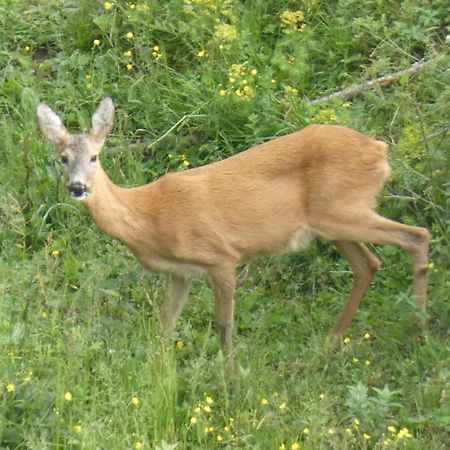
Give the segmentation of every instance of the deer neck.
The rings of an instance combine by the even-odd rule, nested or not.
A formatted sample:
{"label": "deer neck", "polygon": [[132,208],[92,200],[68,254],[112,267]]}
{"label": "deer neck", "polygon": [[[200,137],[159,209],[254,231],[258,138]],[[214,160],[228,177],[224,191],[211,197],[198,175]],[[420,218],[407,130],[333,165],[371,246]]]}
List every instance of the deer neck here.
{"label": "deer neck", "polygon": [[93,187],[92,192],[87,198],[84,203],[90,215],[98,227],[106,234],[113,238],[121,241],[133,249],[139,245],[138,237],[143,235],[147,228],[151,227],[151,219],[148,212],[152,210],[150,203],[151,203],[151,193],[149,188],[146,198],[145,209],[139,194],[143,194],[137,190],[140,188],[132,188],[128,189],[119,187],[112,182],[102,168],[100,167],[95,179],[95,183]]}

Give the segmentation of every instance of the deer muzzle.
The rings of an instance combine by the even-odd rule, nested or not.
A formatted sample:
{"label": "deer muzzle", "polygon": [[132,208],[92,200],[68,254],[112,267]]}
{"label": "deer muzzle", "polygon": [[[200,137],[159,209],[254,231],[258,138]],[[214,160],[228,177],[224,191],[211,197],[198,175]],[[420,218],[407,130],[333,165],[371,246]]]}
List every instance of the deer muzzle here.
{"label": "deer muzzle", "polygon": [[71,197],[77,200],[80,200],[85,198],[88,194],[88,187],[85,185],[79,182],[75,182],[75,183],[70,184],[68,188],[70,193]]}

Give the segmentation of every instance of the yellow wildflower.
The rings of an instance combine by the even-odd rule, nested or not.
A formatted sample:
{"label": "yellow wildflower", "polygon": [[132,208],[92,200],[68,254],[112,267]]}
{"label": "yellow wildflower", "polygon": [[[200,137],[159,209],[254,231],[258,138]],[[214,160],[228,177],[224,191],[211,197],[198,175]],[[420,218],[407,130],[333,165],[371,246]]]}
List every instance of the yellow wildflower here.
{"label": "yellow wildflower", "polygon": [[365,333],[363,337],[365,340],[369,340],[371,337],[370,333],[366,332],[368,333]]}
{"label": "yellow wildflower", "polygon": [[134,34],[132,32],[128,32],[126,35],[126,37],[129,41],[130,40],[134,38]]}
{"label": "yellow wildflower", "polygon": [[346,344],[350,344],[351,342],[351,338],[347,337],[345,337],[343,341],[345,345]]}
{"label": "yellow wildflower", "polygon": [[269,404],[269,402],[266,398],[262,398],[260,403],[264,406]]}
{"label": "yellow wildflower", "polygon": [[296,442],[295,442],[291,445],[291,449],[294,450],[299,450],[300,448],[300,444]]}
{"label": "yellow wildflower", "polygon": [[286,446],[282,443],[279,447],[279,450],[286,450]]}
{"label": "yellow wildflower", "polygon": [[309,428],[305,427],[302,431],[303,434],[308,435],[310,434],[310,432]]}
{"label": "yellow wildflower", "polygon": [[215,26],[215,30],[214,34],[216,38],[222,41],[226,41],[231,42],[237,39],[237,30],[235,26],[230,25],[221,23]]}
{"label": "yellow wildflower", "polygon": [[138,397],[134,396],[133,398],[132,396],[131,403],[132,404],[135,406],[138,406],[140,403],[140,401]]}
{"label": "yellow wildflower", "polygon": [[214,401],[212,397],[210,396],[206,396],[205,400],[207,404],[211,405],[212,403],[213,405]]}
{"label": "yellow wildflower", "polygon": [[298,9],[297,11],[285,10],[280,14],[282,33],[289,34],[293,32],[303,32],[307,26],[304,22],[304,13]]}
{"label": "yellow wildflower", "polygon": [[216,441],[218,442],[222,442],[223,440],[223,436],[219,434],[218,436],[217,434]]}
{"label": "yellow wildflower", "polygon": [[30,52],[31,49],[30,46],[25,46],[24,51],[26,52]]}
{"label": "yellow wildflower", "polygon": [[10,393],[15,392],[16,388],[16,386],[12,383],[8,383],[6,387],[6,391]]}
{"label": "yellow wildflower", "polygon": [[155,45],[153,48],[152,56],[157,60],[161,59],[162,57],[163,56],[159,46]]}
{"label": "yellow wildflower", "polygon": [[[177,340],[176,344],[176,348],[179,349],[185,348],[184,347],[185,345],[183,340]],[[173,158],[174,157],[170,154],[169,155],[172,156],[172,158],[168,157],[169,160]]]}
{"label": "yellow wildflower", "polygon": [[359,359],[355,357],[352,358],[352,362],[353,364],[357,364],[359,363]]}
{"label": "yellow wildflower", "polygon": [[135,443],[135,448],[136,450],[140,450],[144,447],[143,446],[142,442],[139,441]]}
{"label": "yellow wildflower", "polygon": [[128,71],[132,71],[133,69],[133,65],[131,64],[127,64],[127,66],[126,66]]}
{"label": "yellow wildflower", "polygon": [[209,405],[205,405],[203,408],[204,411],[208,413],[212,413],[210,412],[212,411]]}
{"label": "yellow wildflower", "polygon": [[292,95],[295,96],[299,95],[298,94],[298,89],[295,88],[291,86],[288,86],[287,88],[287,92]]}
{"label": "yellow wildflower", "polygon": [[69,391],[64,394],[64,396],[65,400],[70,402],[71,401],[73,400],[73,396],[71,392]]}
{"label": "yellow wildflower", "polygon": [[258,74],[258,73],[257,69],[252,69],[251,72],[252,75],[254,76]]}
{"label": "yellow wildflower", "polygon": [[104,5],[103,4],[105,10],[111,10],[113,8],[113,4],[110,2],[105,2]]}
{"label": "yellow wildflower", "polygon": [[413,437],[412,436],[412,435],[407,428],[402,428],[398,433],[397,435],[398,439],[409,438]]}
{"label": "yellow wildflower", "polygon": [[52,256],[56,257],[60,255],[60,251],[56,249],[57,250],[53,250],[51,253]]}
{"label": "yellow wildflower", "polygon": [[334,428],[329,428],[328,430],[328,434],[330,435],[334,435],[335,433],[335,432]]}
{"label": "yellow wildflower", "polygon": [[206,50],[202,50],[198,52],[197,55],[198,58],[203,58],[207,56],[207,54]]}
{"label": "yellow wildflower", "polygon": [[365,366],[369,367],[371,365],[371,361],[370,360],[366,360],[365,362]]}
{"label": "yellow wildflower", "polygon": [[357,429],[360,425],[360,423],[359,419],[355,418],[353,422],[354,422],[355,429],[356,427]]}
{"label": "yellow wildflower", "polygon": [[75,433],[77,434],[81,433],[82,429],[81,425],[75,425],[73,428]]}
{"label": "yellow wildflower", "polygon": [[94,46],[99,46],[101,42],[99,41],[101,40],[95,39],[93,42]]}
{"label": "yellow wildflower", "polygon": [[125,52],[124,51],[124,56],[128,57],[132,57],[132,52],[133,51],[129,50]]}
{"label": "yellow wildflower", "polygon": [[129,5],[130,9],[134,10],[136,7],[136,5],[135,4],[131,4]]}
{"label": "yellow wildflower", "polygon": [[50,316],[49,315],[48,311],[45,310],[41,312],[41,317],[45,319],[46,319]]}
{"label": "yellow wildflower", "polygon": [[197,424],[199,421],[197,417],[193,417],[190,419],[190,423],[193,425]]}
{"label": "yellow wildflower", "polygon": [[427,267],[428,267],[429,270],[432,270],[434,267],[434,263],[432,262],[430,262]]}
{"label": "yellow wildflower", "polygon": [[392,433],[396,433],[397,432],[396,427],[395,427],[391,425],[392,426],[389,426],[387,427],[388,431]]}
{"label": "yellow wildflower", "polygon": [[245,65],[243,64],[232,64],[232,65],[229,71],[229,76],[232,77],[239,78],[243,76],[245,72]]}
{"label": "yellow wildflower", "polygon": [[368,433],[364,433],[363,435],[364,439],[368,441],[369,440],[371,440],[371,435]]}
{"label": "yellow wildflower", "polygon": [[33,373],[32,371],[28,371],[30,372],[23,378],[23,382],[26,384],[30,383],[32,378]]}
{"label": "yellow wildflower", "polygon": [[227,91],[227,90],[222,89],[219,91],[219,95],[222,96],[226,96],[228,92]]}
{"label": "yellow wildflower", "polygon": [[284,402],[280,404],[279,407],[280,410],[283,411],[287,409],[287,405],[286,402]]}
{"label": "yellow wildflower", "polygon": [[331,124],[336,122],[337,121],[337,117],[334,109],[330,108],[328,108],[321,111],[313,118],[314,122],[319,123]]}
{"label": "yellow wildflower", "polygon": [[325,397],[325,393],[324,395],[323,393],[319,395],[320,400],[324,400],[326,396]]}

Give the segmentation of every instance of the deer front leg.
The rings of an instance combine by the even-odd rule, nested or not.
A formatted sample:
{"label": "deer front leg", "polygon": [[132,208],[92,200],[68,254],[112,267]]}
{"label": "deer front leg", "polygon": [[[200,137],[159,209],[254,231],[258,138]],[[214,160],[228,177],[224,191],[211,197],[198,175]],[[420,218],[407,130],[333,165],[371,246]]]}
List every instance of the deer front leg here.
{"label": "deer front leg", "polygon": [[161,325],[164,338],[168,340],[172,336],[177,322],[186,303],[188,296],[190,283],[191,279],[181,276],[173,274],[169,274],[167,277],[167,288],[166,295],[161,308]]}
{"label": "deer front leg", "polygon": [[226,355],[230,355],[233,349],[232,340],[234,313],[235,276],[235,266],[231,266],[216,268],[208,271],[208,277],[212,285],[215,301],[216,320],[220,336],[221,346],[223,351]]}

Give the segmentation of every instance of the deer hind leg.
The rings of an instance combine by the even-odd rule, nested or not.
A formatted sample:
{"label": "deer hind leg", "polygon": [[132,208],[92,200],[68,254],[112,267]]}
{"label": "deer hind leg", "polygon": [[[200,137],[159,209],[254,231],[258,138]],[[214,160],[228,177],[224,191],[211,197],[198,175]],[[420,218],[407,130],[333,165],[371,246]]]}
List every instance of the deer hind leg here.
{"label": "deer hind leg", "polygon": [[161,321],[162,331],[165,338],[168,339],[172,336],[177,322],[186,303],[188,297],[191,278],[172,274],[167,275],[167,288],[166,295],[161,308]]}
{"label": "deer hind leg", "polygon": [[430,238],[429,232],[424,228],[408,226],[384,218],[371,211],[352,217],[339,217],[319,219],[314,227],[317,231],[332,240],[340,240],[396,246],[408,252],[412,257],[414,273],[413,293],[416,297],[418,306],[425,312],[427,300],[427,282],[428,250]]}
{"label": "deer hind leg", "polygon": [[350,325],[356,312],[374,277],[380,265],[379,261],[367,248],[365,244],[345,241],[337,241],[333,243],[344,258],[348,260],[352,268],[354,275],[354,285],[342,312],[337,321],[332,331],[332,336],[339,338],[343,337]]}
{"label": "deer hind leg", "polygon": [[234,316],[235,274],[235,267],[224,267],[209,270],[207,274],[212,286],[214,294],[215,302],[216,321],[220,336],[221,346],[225,354],[230,355],[233,349],[232,340]]}

